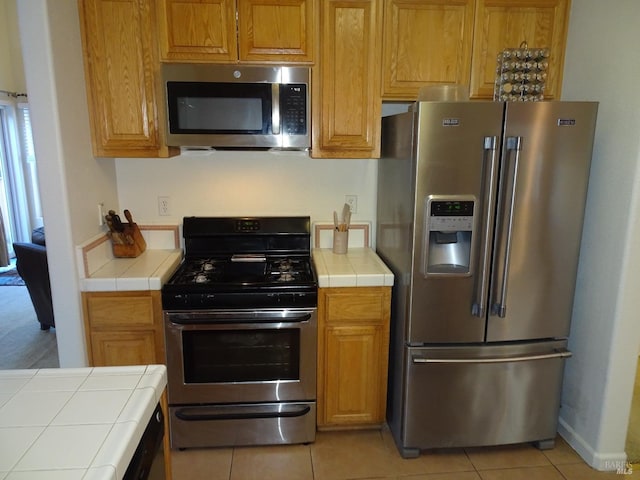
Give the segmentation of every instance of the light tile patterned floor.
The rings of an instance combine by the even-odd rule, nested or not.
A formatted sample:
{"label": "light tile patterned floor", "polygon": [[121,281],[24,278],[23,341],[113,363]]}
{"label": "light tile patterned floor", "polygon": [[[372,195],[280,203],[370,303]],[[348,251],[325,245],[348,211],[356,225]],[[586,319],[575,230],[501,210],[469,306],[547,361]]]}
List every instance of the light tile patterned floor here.
{"label": "light tile patterned floor", "polygon": [[402,459],[387,428],[383,429],[347,432],[318,432],[315,443],[308,445],[198,449],[172,452],[173,480],[464,480],[591,480],[619,478],[626,480],[640,479],[640,465],[632,475],[619,476],[612,472],[605,473],[590,469],[560,436],[553,450],[541,451],[530,445],[427,451],[415,459]]}

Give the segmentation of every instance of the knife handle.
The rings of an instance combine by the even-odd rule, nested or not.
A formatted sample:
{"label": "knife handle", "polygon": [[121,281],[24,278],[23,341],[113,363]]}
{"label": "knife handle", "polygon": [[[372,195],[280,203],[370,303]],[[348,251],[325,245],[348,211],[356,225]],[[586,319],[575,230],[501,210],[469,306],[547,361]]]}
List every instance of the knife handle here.
{"label": "knife handle", "polygon": [[120,233],[115,231],[110,231],[109,234],[113,244],[122,245],[125,243]]}
{"label": "knife handle", "polygon": [[124,210],[124,215],[127,220],[130,224],[133,224],[133,221],[132,216],[129,210],[127,209]]}
{"label": "knife handle", "polygon": [[112,218],[110,214],[106,214],[108,215],[105,215],[105,221],[110,231],[115,231]]}

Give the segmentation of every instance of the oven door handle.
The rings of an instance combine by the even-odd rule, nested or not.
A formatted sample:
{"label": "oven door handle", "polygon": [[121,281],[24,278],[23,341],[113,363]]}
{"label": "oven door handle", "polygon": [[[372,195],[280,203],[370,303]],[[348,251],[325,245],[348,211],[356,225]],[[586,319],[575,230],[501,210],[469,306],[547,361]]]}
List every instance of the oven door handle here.
{"label": "oven door handle", "polygon": [[265,406],[258,406],[254,407],[248,406],[238,407],[229,409],[222,407],[218,408],[214,407],[186,407],[180,408],[175,411],[175,416],[179,419],[185,421],[202,421],[225,420],[255,419],[260,418],[287,418],[304,416],[309,413],[311,409],[309,405],[290,405],[283,407],[275,406],[270,408]]}
{"label": "oven door handle", "polygon": [[232,312],[209,312],[199,315],[197,311],[186,314],[169,314],[168,319],[171,323],[181,325],[229,324],[237,324],[248,323],[252,324],[259,323],[303,323],[311,320],[312,314],[307,312],[298,314],[294,316],[284,316],[280,313],[270,312],[255,312],[252,314]]}

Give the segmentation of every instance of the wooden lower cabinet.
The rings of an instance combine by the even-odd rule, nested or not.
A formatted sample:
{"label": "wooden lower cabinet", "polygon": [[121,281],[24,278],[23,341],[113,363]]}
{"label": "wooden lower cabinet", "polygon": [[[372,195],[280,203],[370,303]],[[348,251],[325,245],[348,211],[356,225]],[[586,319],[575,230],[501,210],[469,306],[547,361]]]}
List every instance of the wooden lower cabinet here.
{"label": "wooden lower cabinet", "polygon": [[[89,362],[91,366],[115,366],[161,364],[165,364],[164,334],[162,316],[161,293],[154,291],[100,292],[82,292],[85,330]],[[164,472],[167,480],[172,479],[172,470],[169,428],[169,412],[166,388],[160,400],[164,415],[164,426],[165,432],[162,446],[164,454]]]}
{"label": "wooden lower cabinet", "polygon": [[160,291],[131,291],[127,292],[86,292],[82,293],[88,355],[90,364],[94,366],[115,366],[165,363],[164,340]]}
{"label": "wooden lower cabinet", "polygon": [[350,287],[346,288],[319,288],[318,315],[318,347],[317,424],[319,429],[376,426],[384,423],[386,404],[391,287]]}

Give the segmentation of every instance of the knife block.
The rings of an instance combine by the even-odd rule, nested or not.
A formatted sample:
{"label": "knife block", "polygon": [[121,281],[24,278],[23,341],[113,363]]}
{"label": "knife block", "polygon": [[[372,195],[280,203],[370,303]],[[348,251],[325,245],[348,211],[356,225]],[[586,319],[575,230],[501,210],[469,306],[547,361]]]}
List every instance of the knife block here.
{"label": "knife block", "polygon": [[133,258],[137,257],[146,250],[146,243],[136,223],[123,223],[124,229],[122,232],[116,232],[110,231],[108,234],[112,243],[112,249],[114,257],[123,258]]}

